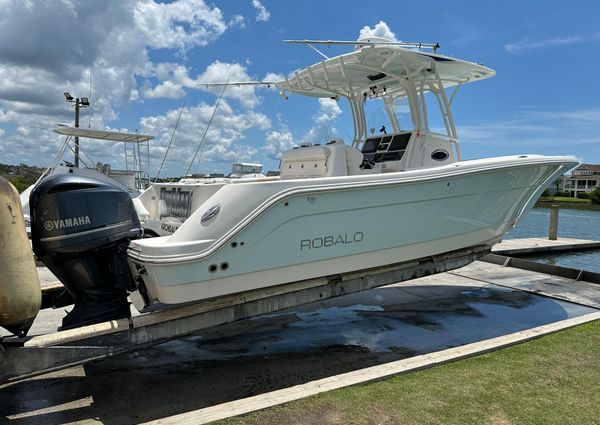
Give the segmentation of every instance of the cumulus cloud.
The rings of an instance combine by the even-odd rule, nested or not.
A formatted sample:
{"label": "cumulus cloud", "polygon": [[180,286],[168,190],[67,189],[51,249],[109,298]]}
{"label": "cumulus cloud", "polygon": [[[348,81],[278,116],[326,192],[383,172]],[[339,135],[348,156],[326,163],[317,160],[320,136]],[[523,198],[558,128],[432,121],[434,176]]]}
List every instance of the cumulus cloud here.
{"label": "cumulus cloud", "polygon": [[257,11],[256,17],[256,21],[260,22],[264,22],[268,21],[270,17],[270,13],[268,11],[265,7],[259,0],[252,0],[252,5]]}
{"label": "cumulus cloud", "polygon": [[[92,70],[94,90],[100,95],[92,99],[92,111],[104,120],[115,118],[115,106],[137,99],[139,95],[136,78],[150,75],[153,69],[148,53],[149,48],[168,48],[182,50],[199,45],[204,45],[222,35],[226,28],[220,9],[207,5],[201,0],[177,0],[168,4],[157,3],[153,0],[133,1],[82,2],[76,3],[66,0],[51,2],[26,2],[14,0],[3,0],[0,9],[0,71],[3,77],[0,82],[0,106],[15,112],[14,102],[19,101],[31,104],[30,115],[37,105],[46,107],[43,116],[65,118],[64,100],[60,94],[65,89],[77,96],[87,96],[89,89],[89,70]],[[150,93],[152,97],[177,95],[176,87],[161,87]],[[20,39],[15,42],[16,33]]]}
{"label": "cumulus cloud", "polygon": [[188,69],[186,66],[174,63],[160,63],[155,66],[152,74],[160,83],[153,87],[147,82],[142,92],[143,96],[149,98],[173,98],[177,99],[183,97],[185,94],[184,88],[195,86],[195,81],[188,76]]}
{"label": "cumulus cloud", "polygon": [[236,27],[245,28],[246,24],[246,18],[242,15],[234,15],[230,20],[228,24],[230,28]]}
{"label": "cumulus cloud", "polygon": [[266,143],[262,149],[265,154],[266,154],[267,158],[275,160],[280,159],[282,153],[293,148],[296,144],[294,141],[294,137],[288,129],[285,129],[281,131],[272,131],[268,133],[266,139]]}
{"label": "cumulus cloud", "polygon": [[383,37],[389,39],[393,41],[398,41],[394,32],[391,31],[388,25],[383,21],[381,21],[372,28],[369,26],[364,26],[360,31],[359,35],[359,39],[377,36],[378,37]]}
{"label": "cumulus cloud", "polygon": [[335,100],[326,98],[319,98],[319,108],[313,117],[314,121],[314,125],[300,139],[294,135],[283,122],[279,131],[270,131],[266,137],[266,143],[261,149],[268,159],[277,160],[281,158],[281,154],[299,144],[305,142],[322,144],[339,136],[338,131],[335,126],[335,122],[343,112]]}
{"label": "cumulus cloud", "polygon": [[172,3],[157,3],[153,0],[147,0],[138,2],[133,11],[134,23],[137,29],[144,35],[147,45],[154,48],[177,48],[184,50],[195,45],[204,46],[224,33],[227,27],[223,19],[222,12],[216,6],[208,5],[202,0],[179,0]]}
{"label": "cumulus cloud", "polygon": [[[150,75],[158,81],[154,87],[148,79],[142,90],[143,97],[150,98],[172,98],[177,99],[185,96],[185,89],[200,90],[208,91],[218,96],[223,92],[223,86],[206,86],[206,84],[243,82],[254,81],[253,77],[248,74],[246,66],[239,63],[225,63],[217,60],[207,66],[204,72],[194,77],[190,76],[190,69],[183,65],[172,63],[163,63],[156,65]],[[260,103],[261,99],[257,94],[257,90],[265,87],[250,85],[238,85],[232,84],[227,87],[222,97],[237,100],[244,108],[254,108]],[[269,81],[277,81],[283,79],[281,75],[270,73],[262,80]]]}
{"label": "cumulus cloud", "polygon": [[[258,150],[244,142],[246,131],[251,129],[268,130],[272,124],[265,114],[249,111],[238,113],[224,98],[220,103],[212,123],[207,133],[192,170],[200,171],[209,168],[208,164],[218,162],[251,161],[257,159]],[[207,126],[215,106],[204,102],[196,106],[183,108],[180,123],[175,136],[172,148],[167,157],[166,168],[170,168],[175,175],[184,173],[187,169]],[[145,133],[157,135],[152,150],[152,164],[155,172],[166,151],[171,134],[177,120],[180,110],[171,110],[164,114],[142,117],[140,130]]]}
{"label": "cumulus cloud", "polygon": [[[72,3],[68,1],[45,2],[33,3],[34,2],[4,0],[0,4],[0,56],[2,63],[45,70],[66,77],[72,77],[80,73],[80,67],[90,66],[99,53],[99,47],[96,43],[100,33],[98,26],[90,25],[92,19],[87,7],[77,12]],[[96,10],[100,15],[105,12],[103,3]],[[18,41],[14,39],[18,34]]]}
{"label": "cumulus cloud", "polygon": [[[244,65],[216,63],[201,75],[192,76],[186,65],[175,63],[153,63],[149,55],[160,48],[162,58],[167,54],[180,58],[191,49],[204,46],[216,40],[229,28],[245,26],[245,17],[235,14],[228,22],[219,8],[203,0],[176,0],[166,4],[155,0],[119,0],[96,2],[79,2],[68,0],[42,1],[0,0],[0,124],[4,124],[0,137],[0,155],[4,158],[16,158],[20,161],[41,165],[47,164],[62,142],[62,138],[51,132],[54,123],[73,123],[73,106],[66,103],[61,93],[66,90],[78,97],[89,96],[92,105],[81,112],[81,124],[106,129],[112,120],[116,119],[122,105],[138,100],[162,98],[183,98],[186,89],[199,89],[199,81],[217,80],[215,72],[223,72],[220,81],[230,73],[232,79],[248,79]],[[256,106],[259,100],[253,89],[230,88],[224,97],[238,100],[246,107]],[[106,162],[120,161],[121,147],[101,143],[91,147],[95,154],[106,155]],[[262,129],[266,117],[243,112],[237,127],[240,139],[249,122],[257,121]],[[93,84],[93,92],[90,96],[90,76]],[[250,150],[241,153],[247,156]]]}
{"label": "cumulus cloud", "polygon": [[[191,171],[209,171],[215,169],[215,164],[221,164],[223,168],[228,168],[232,162],[243,161],[259,161],[261,157],[259,149],[247,143],[246,132],[252,129],[267,131],[271,126],[271,121],[265,114],[249,111],[239,113],[224,98],[220,103]],[[184,107],[174,140],[161,175],[180,176],[186,171],[202,137],[216,105],[203,102],[195,106]],[[10,140],[19,145],[19,154],[17,159],[14,147],[3,139],[0,130],[0,158],[31,164],[39,164],[39,160],[43,159],[46,166],[58,153],[65,138],[54,133],[42,122],[34,122],[27,125],[18,126]],[[165,152],[181,109],[173,109],[161,114],[145,116],[140,119],[139,133],[154,135],[156,139],[150,142],[150,174],[155,177]],[[89,166],[94,166],[96,161],[111,164],[113,169],[125,169],[122,143],[80,139],[83,162]],[[73,161],[73,154],[68,151],[63,160]],[[106,128],[115,131],[131,131],[123,128]],[[0,120],[7,113],[0,109]]]}
{"label": "cumulus cloud", "polygon": [[[246,66],[238,63],[230,63],[215,61],[206,68],[205,72],[198,76],[195,83],[196,87],[203,88],[202,84],[207,83],[222,83],[228,80],[231,82],[241,82],[254,80],[248,75]],[[229,86],[224,93],[223,97],[237,100],[243,104],[246,108],[253,108],[259,103],[259,99],[256,94],[256,87],[249,85],[242,85],[240,86]],[[216,94],[220,94],[222,90],[221,86],[213,88],[204,88]]]}
{"label": "cumulus cloud", "polygon": [[336,127],[334,125],[335,121],[342,112],[338,104],[335,100],[327,98],[319,98],[319,108],[314,118],[315,124],[304,137],[302,140],[313,143],[322,143],[330,140],[338,136]]}

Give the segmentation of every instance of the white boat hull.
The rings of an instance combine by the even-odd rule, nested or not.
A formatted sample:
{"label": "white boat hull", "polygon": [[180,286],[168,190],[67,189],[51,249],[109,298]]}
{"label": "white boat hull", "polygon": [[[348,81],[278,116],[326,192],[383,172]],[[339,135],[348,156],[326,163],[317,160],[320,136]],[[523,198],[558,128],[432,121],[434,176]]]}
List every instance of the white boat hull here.
{"label": "white boat hull", "polygon": [[[200,208],[170,237],[133,241],[129,253],[132,270],[147,293],[149,301],[173,304],[205,299],[296,281],[413,260],[473,246],[494,244],[526,214],[546,187],[575,163],[571,157],[548,158],[529,156],[467,161],[442,167],[378,175],[256,183],[221,189]],[[218,203],[222,210],[213,222],[200,224],[202,214]],[[239,199],[251,200],[247,210],[240,207]]]}

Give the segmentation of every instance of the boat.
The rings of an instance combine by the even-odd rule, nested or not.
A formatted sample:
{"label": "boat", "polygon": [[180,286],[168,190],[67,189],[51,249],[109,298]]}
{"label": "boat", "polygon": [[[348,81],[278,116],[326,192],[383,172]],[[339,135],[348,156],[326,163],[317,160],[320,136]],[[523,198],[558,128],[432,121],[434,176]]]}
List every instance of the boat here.
{"label": "boat", "polygon": [[157,236],[172,235],[188,217],[209,197],[227,184],[261,180],[274,180],[262,174],[262,163],[233,163],[231,174],[227,176],[185,177],[176,182],[155,182],[145,191],[134,199],[136,210],[146,235]]}
{"label": "boat", "polygon": [[[482,256],[525,216],[546,187],[578,162],[573,156],[518,155],[469,160],[463,160],[451,106],[461,86],[495,76],[495,71],[482,65],[437,53],[438,45],[399,43],[371,36],[354,42],[298,41],[320,52],[324,59],[279,81],[255,82],[275,86],[283,96],[294,95],[348,101],[354,124],[353,139],[347,144],[341,138],[304,143],[282,154],[279,176],[257,179],[231,179],[213,182],[154,184],[136,199],[146,209],[142,218],[114,188],[97,185],[96,198],[91,199],[93,182],[53,181],[32,195],[32,210],[41,211],[33,228],[35,254],[62,270],[67,288],[80,294],[75,306],[79,316],[67,325],[94,322],[99,310],[110,311],[103,319],[126,315],[124,289],[115,296],[111,291],[116,287],[136,291],[142,300],[140,310],[186,303],[321,277],[420,260],[475,247]],[[366,123],[365,105],[378,101],[386,110],[389,122],[377,132]],[[355,49],[330,59],[314,46],[325,43],[349,44]],[[84,198],[89,191],[88,208],[72,213],[64,206],[66,197]],[[444,132],[437,132],[430,123],[430,113],[436,106],[441,114]],[[402,123],[396,114],[400,100],[407,103],[411,120]],[[57,216],[78,218],[74,226],[57,228]],[[83,263],[90,270],[88,284],[75,281]],[[113,278],[93,278],[94,268],[112,271]],[[64,268],[66,258],[76,249],[82,259]],[[98,214],[98,198],[116,217]],[[120,297],[121,307],[115,309],[115,297]],[[147,230],[152,222],[160,231]],[[107,295],[99,301],[96,297],[100,291]]]}
{"label": "boat", "polygon": [[266,177],[262,172],[263,165],[258,163],[245,163],[241,162],[239,163],[234,163],[232,167],[232,171],[229,175],[230,178],[248,178],[252,179]]}
{"label": "boat", "polygon": [[[121,185],[135,198],[150,186],[151,182],[148,171],[149,165],[149,142],[155,137],[141,134],[72,127],[61,125],[52,130],[58,134],[65,137],[61,147],[58,153],[49,166],[35,183],[24,190],[20,195],[27,233],[31,234],[29,199],[32,191],[42,180],[51,175],[68,173],[117,182]],[[112,168],[111,164],[93,161],[77,143],[80,138],[102,141],[121,142],[124,147],[124,155],[125,169]],[[77,155],[78,161],[83,167],[76,166],[64,158],[69,151],[73,151]],[[76,149],[72,146],[76,140]]]}

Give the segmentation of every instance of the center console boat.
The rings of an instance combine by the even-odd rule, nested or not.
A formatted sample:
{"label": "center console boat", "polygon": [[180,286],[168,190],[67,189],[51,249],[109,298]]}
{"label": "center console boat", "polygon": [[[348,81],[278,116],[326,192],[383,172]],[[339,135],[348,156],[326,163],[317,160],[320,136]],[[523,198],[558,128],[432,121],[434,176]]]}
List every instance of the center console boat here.
{"label": "center console boat", "polygon": [[[103,246],[123,251],[123,244],[107,233],[106,226],[114,226],[116,236],[126,234],[127,260],[132,275],[125,274],[112,254],[104,255],[119,273],[118,283],[130,278],[129,290],[138,290],[144,303],[139,309],[196,301],[329,275],[344,273],[426,258],[470,247],[483,247],[483,254],[525,216],[546,187],[578,162],[571,156],[518,155],[464,161],[450,106],[462,85],[494,77],[495,71],[478,64],[438,54],[436,48],[428,50],[379,38],[370,38],[352,42],[354,50],[301,69],[281,81],[261,82],[277,86],[281,93],[348,101],[354,124],[354,137],[348,144],[339,138],[303,144],[281,155],[280,176],[258,179],[231,179],[211,182],[154,184],[137,198],[136,208],[140,223],[129,212],[126,219],[103,219],[97,226],[92,219],[64,229],[64,233],[84,231],[101,234],[106,240]],[[389,129],[382,128],[379,134],[367,130],[365,106],[378,101],[387,112]],[[439,110],[444,131],[435,131],[429,118],[435,106]],[[139,227],[149,229],[151,222],[156,230],[145,234],[164,236],[138,238],[127,232]],[[66,214],[44,202],[46,217],[34,216],[34,220],[57,220],[50,215]],[[405,102],[411,119],[402,126],[397,113],[399,103]],[[40,224],[35,226],[37,238],[54,237]],[[129,211],[121,204],[127,198],[119,197],[119,211]],[[93,217],[81,209],[77,217]],[[75,184],[63,190],[79,190]],[[122,227],[126,220],[131,229]]]}

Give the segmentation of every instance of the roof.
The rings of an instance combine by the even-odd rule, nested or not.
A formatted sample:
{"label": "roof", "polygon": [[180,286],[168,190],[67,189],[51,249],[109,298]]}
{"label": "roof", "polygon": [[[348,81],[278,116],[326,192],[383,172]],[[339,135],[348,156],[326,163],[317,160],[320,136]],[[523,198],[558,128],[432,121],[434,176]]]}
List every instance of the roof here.
{"label": "roof", "polygon": [[116,132],[112,131],[87,129],[83,128],[65,127],[56,127],[53,131],[59,134],[68,136],[77,137],[124,142],[131,142],[138,143],[153,140],[153,136],[129,133]]}
{"label": "roof", "polygon": [[600,172],[600,164],[582,164],[576,169],[584,168],[584,167],[593,172]]}
{"label": "roof", "polygon": [[233,164],[235,165],[250,166],[255,167],[262,167],[263,165],[264,164],[256,163],[249,163],[240,162]]}
{"label": "roof", "polygon": [[331,97],[335,96],[358,97],[366,95],[373,98],[387,94],[396,95],[405,95],[404,81],[411,77],[419,90],[422,82],[424,91],[428,90],[427,85],[436,82],[436,69],[445,88],[450,87],[495,76],[495,71],[482,65],[438,54],[395,46],[373,45],[363,47],[349,53],[327,59],[295,72],[293,76],[276,83],[277,87],[282,90],[314,97]]}

